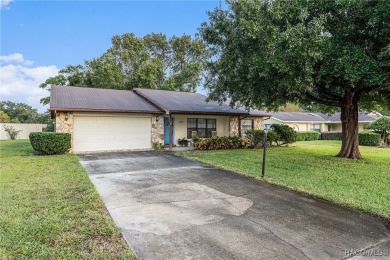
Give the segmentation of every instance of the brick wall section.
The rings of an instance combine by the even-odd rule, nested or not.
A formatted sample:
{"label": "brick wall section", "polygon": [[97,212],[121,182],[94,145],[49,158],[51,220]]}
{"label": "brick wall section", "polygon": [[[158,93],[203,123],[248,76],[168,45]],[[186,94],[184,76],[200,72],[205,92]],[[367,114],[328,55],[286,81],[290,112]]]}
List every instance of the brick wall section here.
{"label": "brick wall section", "polygon": [[232,136],[238,136],[239,134],[239,121],[238,117],[230,117],[229,120],[229,135]]}
{"label": "brick wall section", "polygon": [[60,133],[70,133],[71,135],[72,148],[71,148],[70,152],[73,152],[73,139],[74,121],[74,117],[72,112],[68,112],[68,118],[66,121],[65,116],[66,112],[56,112],[55,123],[55,132]]}
{"label": "brick wall section", "polygon": [[164,118],[161,116],[152,116],[152,130],[151,128],[152,143],[156,142],[160,143],[164,143]]}

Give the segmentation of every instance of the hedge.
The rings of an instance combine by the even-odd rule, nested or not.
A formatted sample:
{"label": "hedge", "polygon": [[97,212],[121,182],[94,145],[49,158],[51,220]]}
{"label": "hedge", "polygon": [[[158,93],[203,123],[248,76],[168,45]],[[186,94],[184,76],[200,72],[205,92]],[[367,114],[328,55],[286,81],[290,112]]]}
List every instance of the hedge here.
{"label": "hedge", "polygon": [[368,146],[379,146],[381,141],[381,135],[377,133],[369,131],[362,131],[364,132],[359,132],[358,137],[359,135],[359,145]]}
{"label": "hedge", "polygon": [[[254,147],[258,147],[263,146],[264,138],[264,130],[247,130],[245,133],[246,137],[251,140],[251,146]],[[269,130],[267,136],[267,141],[268,141],[271,146],[273,142],[277,142],[278,140],[278,135],[275,131]]]}
{"label": "hedge", "polygon": [[251,143],[249,139],[243,139],[235,136],[231,137],[223,136],[213,136],[215,137],[207,138],[193,138],[193,145],[196,149],[203,150],[211,150],[230,149],[245,148],[249,148]]}
{"label": "hedge", "polygon": [[63,133],[43,132],[32,132],[29,136],[30,142],[34,150],[39,153],[48,155],[55,154],[62,154],[66,153],[70,150],[71,146],[71,135],[68,133]]}
{"label": "hedge", "polygon": [[320,138],[320,134],[319,132],[311,131],[306,131],[304,132],[297,132],[296,135],[297,133],[296,141],[309,141],[318,140]]}
{"label": "hedge", "polygon": [[290,127],[286,125],[278,124],[272,124],[271,127],[278,135],[278,141],[283,141],[284,144],[294,143],[296,140],[297,135],[293,128]]}
{"label": "hedge", "polygon": [[321,135],[321,140],[342,140],[342,132],[322,132]]}

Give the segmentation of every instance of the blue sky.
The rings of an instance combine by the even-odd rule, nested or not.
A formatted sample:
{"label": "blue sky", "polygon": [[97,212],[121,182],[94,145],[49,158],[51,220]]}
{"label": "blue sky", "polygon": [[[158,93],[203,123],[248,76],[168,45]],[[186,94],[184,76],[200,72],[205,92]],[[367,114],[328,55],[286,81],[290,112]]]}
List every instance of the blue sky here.
{"label": "blue sky", "polygon": [[208,20],[206,12],[211,11],[221,3],[217,1],[17,1],[1,0],[1,56],[0,60],[1,64],[1,100],[9,100],[28,103],[42,111],[43,107],[39,105],[39,99],[48,94],[37,87],[46,77],[54,75],[60,69],[69,64],[78,65],[87,59],[99,56],[110,47],[111,36],[131,32],[139,36],[154,32],[160,32],[169,36],[186,34],[195,35],[201,23]]}

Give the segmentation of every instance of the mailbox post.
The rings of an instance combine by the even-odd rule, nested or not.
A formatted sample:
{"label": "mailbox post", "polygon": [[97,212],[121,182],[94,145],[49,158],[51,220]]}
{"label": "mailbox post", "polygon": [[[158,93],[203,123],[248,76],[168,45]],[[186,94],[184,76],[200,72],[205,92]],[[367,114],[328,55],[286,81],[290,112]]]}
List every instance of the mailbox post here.
{"label": "mailbox post", "polygon": [[264,132],[263,149],[263,153],[262,170],[262,179],[265,175],[265,171],[266,157],[267,140],[267,135],[269,130],[269,126],[267,125],[266,124],[264,128]]}

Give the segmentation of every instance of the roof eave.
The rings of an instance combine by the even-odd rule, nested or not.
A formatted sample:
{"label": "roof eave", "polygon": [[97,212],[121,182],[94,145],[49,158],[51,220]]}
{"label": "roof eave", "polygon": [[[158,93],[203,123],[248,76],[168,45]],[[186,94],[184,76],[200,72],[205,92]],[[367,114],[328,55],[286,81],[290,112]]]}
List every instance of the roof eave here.
{"label": "roof eave", "polygon": [[248,113],[244,113],[226,112],[218,112],[212,111],[214,112],[200,111],[188,111],[174,110],[170,110],[170,113],[173,114],[183,114],[200,115],[217,115],[234,116],[248,116]]}
{"label": "roof eave", "polygon": [[153,114],[163,114],[165,113],[161,111],[141,110],[128,110],[108,109],[100,109],[80,108],[62,108],[50,107],[50,110],[53,111],[73,112],[107,112],[126,113],[134,113]]}

